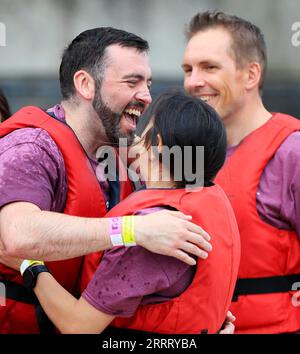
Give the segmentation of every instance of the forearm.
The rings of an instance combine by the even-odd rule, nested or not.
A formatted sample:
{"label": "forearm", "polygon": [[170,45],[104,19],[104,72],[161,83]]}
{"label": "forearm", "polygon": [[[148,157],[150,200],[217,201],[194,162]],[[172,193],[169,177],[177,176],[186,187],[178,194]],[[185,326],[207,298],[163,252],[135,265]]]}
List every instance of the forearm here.
{"label": "forearm", "polygon": [[103,313],[91,306],[83,297],[78,300],[65,290],[53,277],[50,273],[43,272],[38,275],[37,282],[34,291],[41,305],[48,316],[61,333],[70,334],[79,334],[92,333],[99,334],[107,327],[114,318],[114,316]]}
{"label": "forearm", "polygon": [[6,222],[6,227],[1,227],[1,237],[4,249],[9,255],[20,258],[33,259],[38,259],[50,261],[73,258],[82,255],[110,248],[111,244],[108,234],[108,219],[88,218],[83,218],[52,212],[42,211],[37,208],[33,210],[29,208],[26,211],[26,203],[20,203],[19,207],[22,207],[22,212],[18,213],[18,208],[14,208],[15,216],[11,217],[11,210],[7,207],[1,211],[0,218],[0,226],[8,219],[9,223]]}
{"label": "forearm", "polygon": [[[87,218],[71,216],[54,212],[42,211],[34,204],[22,202],[16,202],[4,206],[0,211],[0,243],[4,256],[26,259],[37,259],[51,261],[67,259],[111,248],[113,246],[109,236],[109,218]],[[211,250],[210,237],[201,227],[190,222],[191,217],[176,211],[164,210],[144,216],[134,216],[134,236],[136,244],[145,248],[152,252],[174,257],[191,265],[195,265],[196,261],[189,255],[195,255],[205,260]]]}
{"label": "forearm", "polygon": [[38,275],[37,284],[34,290],[35,293],[38,298],[41,305],[49,318],[54,324],[58,330],[62,333],[74,333],[73,327],[75,322],[77,322],[77,318],[73,318],[77,315],[76,308],[76,303],[78,300],[69,293],[62,287],[58,284],[51,274],[45,272]]}

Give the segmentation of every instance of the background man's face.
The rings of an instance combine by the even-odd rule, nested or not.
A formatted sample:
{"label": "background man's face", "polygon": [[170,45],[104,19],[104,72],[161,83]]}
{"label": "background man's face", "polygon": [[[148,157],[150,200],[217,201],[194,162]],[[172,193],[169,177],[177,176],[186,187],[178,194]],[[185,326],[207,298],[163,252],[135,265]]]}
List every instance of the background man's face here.
{"label": "background man's face", "polygon": [[107,65],[101,85],[95,96],[94,103],[94,108],[101,118],[106,131],[107,135],[111,142],[117,142],[120,137],[127,137],[130,143],[132,141],[137,122],[142,113],[145,111],[151,102],[151,98],[149,90],[151,83],[151,70],[149,64],[147,53],[138,52],[135,48],[123,47],[116,45],[112,45],[106,49],[106,57]]}
{"label": "background man's face", "polygon": [[228,31],[222,28],[214,28],[195,34],[189,41],[185,50],[182,65],[184,72],[184,86],[187,92],[193,96],[200,98],[212,106],[218,112],[223,120],[235,113],[242,104],[244,92],[245,74],[245,70],[241,69],[237,69],[235,59],[231,47],[231,36]]}

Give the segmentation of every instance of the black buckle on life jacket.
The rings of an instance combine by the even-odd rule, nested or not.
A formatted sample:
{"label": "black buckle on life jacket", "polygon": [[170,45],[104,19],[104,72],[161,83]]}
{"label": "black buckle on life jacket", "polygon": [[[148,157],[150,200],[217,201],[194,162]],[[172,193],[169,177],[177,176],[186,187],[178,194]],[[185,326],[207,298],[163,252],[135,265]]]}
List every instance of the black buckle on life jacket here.
{"label": "black buckle on life jacket", "polygon": [[37,320],[40,332],[40,334],[56,334],[55,326],[53,324],[46,315],[33,291],[28,290],[27,288],[20,284],[11,281],[0,279],[0,282],[5,285],[5,292],[6,298],[13,300],[17,302],[20,302],[32,305],[35,307],[35,313]]}
{"label": "black buckle on life jacket", "polygon": [[293,291],[292,290],[293,283],[300,282],[300,274],[292,274],[294,275],[276,276],[272,277],[252,278],[241,278],[237,280],[237,281],[232,300],[233,302],[237,302],[239,296],[244,295],[255,295],[260,294],[277,293]]}

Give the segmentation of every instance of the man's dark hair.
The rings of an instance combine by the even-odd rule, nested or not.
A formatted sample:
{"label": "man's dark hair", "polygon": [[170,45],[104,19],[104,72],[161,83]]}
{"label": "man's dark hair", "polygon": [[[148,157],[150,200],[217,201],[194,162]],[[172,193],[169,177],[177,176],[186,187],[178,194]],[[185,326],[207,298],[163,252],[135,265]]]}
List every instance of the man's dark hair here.
{"label": "man's dark hair", "polygon": [[9,118],[11,115],[11,113],[8,102],[2,90],[0,88],[0,122],[2,122]]}
{"label": "man's dark hair", "polygon": [[105,51],[108,46],[115,44],[125,47],[135,48],[137,51],[144,52],[148,51],[149,47],[148,42],[134,34],[121,30],[109,27],[101,27],[99,28],[91,29],[83,32],[74,39],[64,51],[60,68],[60,84],[62,96],[66,100],[75,94],[75,90],[73,82],[74,74],[79,70],[85,70],[96,80],[104,73],[105,61]]}
{"label": "man's dark hair", "polygon": [[[145,133],[144,142],[145,147],[156,146],[159,144],[158,135],[161,137],[162,145],[170,149],[175,146],[180,147],[182,152],[185,147],[191,147],[191,155],[189,158],[192,167],[193,173],[197,173],[196,169],[197,163],[197,147],[204,146],[204,185],[209,185],[223,165],[225,161],[227,143],[226,132],[223,123],[215,110],[203,101],[197,98],[192,97],[180,90],[173,90],[159,95],[152,103],[139,123],[138,122],[137,133],[141,136],[143,131],[150,121],[153,121],[153,126]],[[184,169],[186,156],[183,152],[181,164],[182,168],[182,181],[175,181],[176,187],[183,188],[189,184],[194,183],[185,179],[185,173]],[[172,176],[174,177],[175,165],[175,161],[171,159],[168,167]],[[201,176],[195,176],[199,180]]]}
{"label": "man's dark hair", "polygon": [[232,41],[232,51],[238,68],[243,68],[248,62],[257,61],[261,66],[262,70],[261,79],[259,85],[259,89],[262,90],[267,66],[267,57],[265,40],[260,28],[250,22],[236,16],[226,14],[220,11],[208,11],[201,13],[197,13],[191,20],[187,28],[185,33],[188,40],[192,38],[196,34],[201,31],[204,31],[208,29],[222,27],[228,31],[231,35]]}

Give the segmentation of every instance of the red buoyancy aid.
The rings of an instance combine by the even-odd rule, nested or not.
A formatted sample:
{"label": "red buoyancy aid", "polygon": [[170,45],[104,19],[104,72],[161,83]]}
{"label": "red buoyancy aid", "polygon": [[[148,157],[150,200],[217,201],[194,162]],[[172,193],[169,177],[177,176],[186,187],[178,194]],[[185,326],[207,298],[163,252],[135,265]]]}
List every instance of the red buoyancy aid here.
{"label": "red buoyancy aid", "polygon": [[229,198],[236,216],[241,236],[241,260],[237,284],[231,310],[236,317],[236,333],[285,333],[300,330],[300,308],[293,305],[292,299],[296,291],[291,291],[293,282],[300,281],[300,246],[299,235],[294,231],[281,230],[262,221],[257,211],[256,196],[261,176],[265,167],[272,158],[285,139],[292,133],[300,130],[300,121],[287,115],[276,113],[268,122],[245,138],[240,145],[228,159],[216,178],[216,182],[220,184]]}
{"label": "red buoyancy aid", "polygon": [[140,306],[134,316],[130,318],[117,318],[113,321],[112,326],[157,333],[194,333],[199,334],[203,331],[210,333],[216,333],[221,327],[225,319],[231,300],[237,276],[240,254],[240,243],[238,230],[233,211],[225,194],[218,185],[210,187],[200,188],[196,191],[188,191],[184,189],[170,190],[142,190],[134,193],[110,211],[107,216],[133,215],[138,210],[156,206],[170,206],[188,215],[193,215],[193,222],[199,225],[211,235],[211,242],[214,249],[206,260],[198,260],[196,273],[191,285],[179,296],[169,301],[163,303]]}
{"label": "red buoyancy aid", "polygon": [[[48,132],[51,137],[58,147],[63,157],[66,171],[68,189],[67,194],[67,198],[64,213],[70,215],[84,217],[104,217],[106,210],[105,199],[98,181],[88,158],[85,152],[73,131],[64,123],[52,117],[37,107],[24,107],[6,121],[0,124],[0,138],[8,134],[17,129],[26,128],[41,128]],[[39,333],[40,331],[35,313],[36,309],[33,305],[28,303],[19,301],[13,301],[7,294],[6,306],[0,306],[0,333]],[[80,278],[80,273],[83,263],[83,256],[64,261],[52,262],[46,262],[53,275],[62,286],[73,294],[78,289]],[[18,272],[0,264],[0,282],[10,282],[13,284],[22,284],[22,279]],[[123,198],[129,194],[128,183],[121,183],[122,190],[121,194]],[[99,254],[95,255],[93,254],[86,257],[99,257]]]}
{"label": "red buoyancy aid", "polygon": [[[98,253],[93,253],[86,256],[84,258],[81,277],[80,281],[80,285],[79,289],[81,294],[85,290],[88,284],[95,272],[98,266],[102,256],[102,252],[96,252]],[[124,166],[124,161],[122,161],[121,155],[124,155],[124,153],[117,151],[116,167],[118,172],[118,176],[120,187],[120,191],[119,200],[122,201],[131,194],[134,190],[134,186],[131,182],[127,172],[127,170]]]}

